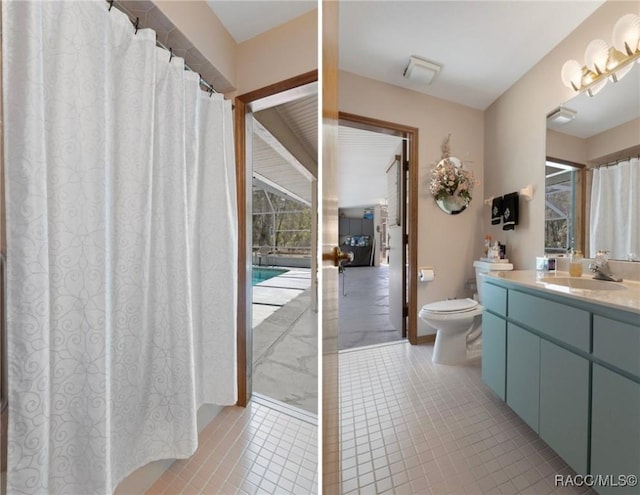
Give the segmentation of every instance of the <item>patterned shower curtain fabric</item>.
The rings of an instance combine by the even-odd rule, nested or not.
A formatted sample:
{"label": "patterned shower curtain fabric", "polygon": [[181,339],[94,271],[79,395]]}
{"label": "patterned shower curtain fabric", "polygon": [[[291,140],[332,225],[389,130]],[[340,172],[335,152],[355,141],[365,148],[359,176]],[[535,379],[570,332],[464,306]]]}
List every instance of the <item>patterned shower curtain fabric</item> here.
{"label": "patterned shower curtain fabric", "polygon": [[135,33],[127,17],[104,2],[4,2],[3,11],[4,134],[7,208],[9,412],[7,488],[9,494],[110,494],[129,473],[153,460],[189,457],[197,447],[196,411],[202,403],[233,404],[236,400],[236,290],[237,248],[235,180],[230,104],[217,94],[211,97],[199,90],[198,76],[184,71],[184,61],[155,46],[155,32],[143,29]]}

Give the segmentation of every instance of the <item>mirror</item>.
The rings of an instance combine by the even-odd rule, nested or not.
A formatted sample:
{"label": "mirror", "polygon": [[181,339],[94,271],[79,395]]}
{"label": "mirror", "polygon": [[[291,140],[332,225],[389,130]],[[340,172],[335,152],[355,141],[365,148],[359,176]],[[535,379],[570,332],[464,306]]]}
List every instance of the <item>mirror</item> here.
{"label": "mirror", "polygon": [[[585,184],[575,181],[576,189],[570,193],[572,198],[578,198],[573,213],[578,218],[569,220],[570,224],[579,225],[582,215],[584,219],[584,228],[576,236],[576,249],[582,249],[587,257],[592,257],[596,254],[589,252],[590,221],[589,216],[592,174],[589,169],[633,157],[637,157],[640,151],[640,65],[635,63],[633,69],[618,83],[608,82],[601,91],[591,98],[585,93],[580,93],[562,105],[563,108],[575,111],[576,117],[568,123],[559,123],[547,118],[547,145],[546,152],[547,160],[570,166],[575,166]],[[546,211],[550,211],[556,206],[551,199],[552,189],[549,185],[555,183],[548,178],[554,172],[547,163]],[[627,259],[625,254],[614,258]],[[550,218],[546,216],[545,223],[549,224]],[[571,248],[571,238],[566,246]],[[585,172],[580,172],[581,166]]]}

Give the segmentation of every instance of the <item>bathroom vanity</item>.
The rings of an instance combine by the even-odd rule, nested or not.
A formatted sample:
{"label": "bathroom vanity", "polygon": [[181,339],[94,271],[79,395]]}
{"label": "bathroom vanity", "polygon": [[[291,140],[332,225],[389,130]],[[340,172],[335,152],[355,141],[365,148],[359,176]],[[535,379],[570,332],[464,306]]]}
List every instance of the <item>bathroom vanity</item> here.
{"label": "bathroom vanity", "polygon": [[[610,475],[609,485],[620,484],[619,475],[640,475],[640,282],[620,283],[597,281],[587,276],[572,278],[566,273],[551,274],[533,271],[487,273],[483,277],[483,335],[482,380],[505,402],[561,457],[580,475]],[[639,486],[593,486],[601,494],[614,494],[639,493]]]}

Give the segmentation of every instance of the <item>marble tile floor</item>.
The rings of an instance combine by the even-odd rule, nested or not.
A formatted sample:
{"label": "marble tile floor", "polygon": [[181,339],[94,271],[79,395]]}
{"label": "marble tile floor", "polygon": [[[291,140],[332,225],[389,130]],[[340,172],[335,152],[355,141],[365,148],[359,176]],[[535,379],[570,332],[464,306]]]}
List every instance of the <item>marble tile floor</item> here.
{"label": "marble tile floor", "polygon": [[588,488],[554,486],[555,475],[575,474],[550,447],[481,381],[479,359],[472,360],[462,367],[432,364],[433,345],[412,346],[405,342],[397,342],[361,349],[346,350],[339,353],[342,494],[347,495],[364,494],[520,494],[527,495],[596,493]]}
{"label": "marble tile floor", "polygon": [[[263,284],[270,284],[269,289],[276,288],[305,287],[304,291],[296,288],[297,295],[281,306],[270,306],[276,309],[266,314],[266,305],[253,304],[254,319],[253,340],[253,391],[317,415],[318,407],[318,363],[317,314],[311,310],[310,270],[293,269],[286,273],[263,282],[254,288],[254,292],[259,287],[264,289]],[[259,320],[255,318],[256,313],[265,316]]]}
{"label": "marble tile floor", "polygon": [[299,268],[293,268],[283,274],[261,282],[254,286],[252,290],[253,303],[252,308],[252,322],[254,328],[268,317],[290,301],[294,299],[304,290],[309,288],[311,284],[311,275],[309,269]]}
{"label": "marble tile floor", "polygon": [[317,446],[318,433],[317,420],[255,396],[246,408],[236,407],[227,407],[199,434],[199,446],[195,454],[188,459],[175,461],[163,475],[151,486],[145,495],[195,495],[318,494],[318,477]]}
{"label": "marble tile floor", "polygon": [[344,273],[339,276],[339,323],[338,344],[340,350],[348,349],[395,341],[402,340],[401,332],[393,327],[389,319],[388,292],[388,265],[381,265],[377,267],[347,267]]}

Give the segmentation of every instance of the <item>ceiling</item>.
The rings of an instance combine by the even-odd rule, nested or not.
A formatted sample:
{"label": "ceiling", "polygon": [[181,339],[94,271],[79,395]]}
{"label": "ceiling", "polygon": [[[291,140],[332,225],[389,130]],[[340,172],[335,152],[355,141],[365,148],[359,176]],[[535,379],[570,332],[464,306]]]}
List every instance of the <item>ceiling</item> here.
{"label": "ceiling", "polygon": [[640,66],[634,64],[633,69],[622,80],[615,84],[610,82],[599,92],[594,97],[590,97],[585,93],[578,94],[564,105],[566,108],[577,112],[576,119],[566,124],[547,122],[547,127],[552,130],[584,139],[640,117]]}
{"label": "ceiling", "polygon": [[287,22],[305,13],[317,8],[317,1],[313,0],[278,1],[272,0],[252,1],[230,0],[208,0],[207,3],[217,16],[237,43],[240,43]]}
{"label": "ceiling", "polygon": [[[604,0],[550,1],[395,1],[344,1],[340,3],[340,69],[478,109],[484,110],[519,79],[602,4]],[[385,171],[398,149],[399,138],[340,126],[339,172],[340,207],[378,204],[386,193]],[[317,99],[294,102],[256,113],[256,118],[278,138],[302,166],[317,175],[317,106]],[[318,7],[316,1],[223,1],[209,0],[209,5],[237,42],[242,42]],[[306,201],[310,199],[309,179],[301,168],[283,163],[277,152],[259,143],[254,149],[257,167]],[[401,76],[411,55],[416,55],[440,64],[442,68],[433,84],[423,89]],[[309,163],[308,154],[315,156],[315,165]],[[266,172],[279,159],[281,165]],[[283,121],[287,128],[282,136]]]}
{"label": "ceiling", "polygon": [[[484,110],[519,79],[602,4],[604,0],[558,1],[477,1],[357,1],[340,3],[340,40],[339,47],[340,69],[394,85],[407,88],[474,108]],[[443,67],[434,82],[426,88],[421,88],[402,76],[411,54],[439,63]]]}
{"label": "ceiling", "polygon": [[[339,69],[481,110],[488,107],[602,4],[604,0],[558,1],[364,1],[340,2]],[[374,205],[384,185],[384,175],[362,181],[366,171],[386,170],[396,152],[387,135],[339,127],[339,207]],[[442,67],[431,86],[421,88],[402,76],[411,54],[439,63]]]}
{"label": "ceiling", "polygon": [[254,187],[261,188],[298,200],[310,206],[312,197],[312,189],[311,182],[317,175],[318,135],[318,101],[317,92],[254,113],[253,137],[253,172],[268,180],[254,180]]}
{"label": "ceiling", "polygon": [[391,164],[395,155],[400,153],[402,138],[344,126],[339,126],[338,138],[339,142],[338,153],[338,167],[340,171],[338,178],[338,189],[339,207],[343,208],[356,207],[367,207],[379,204],[384,201],[387,195],[387,186],[386,171]]}

